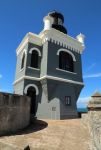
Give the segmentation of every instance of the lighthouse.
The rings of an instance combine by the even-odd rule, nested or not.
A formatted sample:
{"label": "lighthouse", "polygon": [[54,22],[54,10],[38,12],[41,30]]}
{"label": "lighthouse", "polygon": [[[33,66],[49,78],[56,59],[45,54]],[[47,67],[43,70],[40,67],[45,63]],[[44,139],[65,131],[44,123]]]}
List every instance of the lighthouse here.
{"label": "lighthouse", "polygon": [[31,98],[31,104],[30,111],[31,115],[35,116],[41,119],[60,119],[77,118],[77,107],[76,103],[80,93],[84,85],[82,77],[82,70],[81,55],[85,47],[84,40],[85,36],[81,33],[75,38],[71,37],[68,32],[64,25],[64,17],[61,13],[56,11],[52,11],[47,14],[43,19],[44,25],[43,29],[38,35],[30,32],[25,35],[25,36],[16,50],[17,58],[15,78],[14,85],[14,92],[17,94],[26,95]]}

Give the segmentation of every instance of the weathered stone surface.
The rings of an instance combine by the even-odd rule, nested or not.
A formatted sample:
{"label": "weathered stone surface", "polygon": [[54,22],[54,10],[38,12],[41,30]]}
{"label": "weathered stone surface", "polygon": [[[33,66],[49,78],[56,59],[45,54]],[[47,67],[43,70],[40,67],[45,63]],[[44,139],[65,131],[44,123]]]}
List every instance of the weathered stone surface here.
{"label": "weathered stone surface", "polygon": [[92,150],[101,150],[101,111],[89,111],[88,114],[88,123],[89,127],[88,125],[89,128],[88,129],[91,137],[92,145]]}
{"label": "weathered stone surface", "polygon": [[[40,121],[37,120],[33,123],[27,128],[17,133],[10,136],[4,136],[0,137],[0,150],[26,150],[27,145],[29,145],[29,149],[32,150],[101,150],[101,110],[99,105],[99,107],[95,104],[101,103],[101,99],[99,95],[97,94],[93,96],[88,105],[89,109],[88,113],[83,113],[81,119],[76,119],[60,120],[62,121],[56,120],[46,120]],[[25,116],[25,113],[24,106],[26,110],[27,108],[27,102],[26,105],[24,100],[18,101],[16,103],[17,98],[13,101],[14,100],[7,95],[5,99],[1,93],[0,98],[0,108],[2,108],[4,104],[4,110],[3,108],[4,113],[1,111],[2,109],[0,109],[0,127],[6,129],[6,124],[5,126],[4,121],[8,121],[7,117],[10,115],[12,116],[10,112],[9,108],[15,108],[15,109],[20,107],[20,108],[24,110],[17,109],[18,117],[25,117],[27,114],[27,112]],[[20,114],[22,112],[23,116],[19,116]],[[13,106],[16,104],[16,107]],[[13,113],[15,113],[16,114],[14,110]],[[2,117],[3,122],[1,120]],[[14,118],[14,115],[13,117],[10,118]],[[18,105],[21,104],[20,106]],[[15,126],[10,126],[13,127]]]}
{"label": "weathered stone surface", "polygon": [[25,127],[29,125],[30,119],[30,98],[25,96],[18,95],[5,93],[0,93],[0,135],[4,135],[5,134],[14,132],[18,130],[19,129],[25,128]]}
{"label": "weathered stone surface", "polygon": [[101,112],[101,94],[99,92],[95,92],[91,97],[91,99],[89,101],[88,106],[87,106],[89,110],[96,110],[94,109],[98,110],[98,108]]}
{"label": "weathered stone surface", "polygon": [[[41,123],[41,121],[38,122],[38,124],[33,124],[28,128],[22,132],[21,132],[16,135],[2,137],[0,138],[0,142],[5,142],[6,144],[8,143],[16,146],[20,148],[22,148],[26,146],[26,144],[29,145],[30,149],[33,150],[91,150],[89,149],[90,141],[90,137],[88,132],[87,129],[82,126],[81,119],[69,119],[67,120],[60,120],[62,121],[56,120],[44,120],[44,123]],[[42,130],[40,130],[40,127],[41,127],[46,123],[49,125],[47,126]],[[39,130],[37,130],[38,128]]]}
{"label": "weathered stone surface", "polygon": [[101,94],[99,92],[95,92],[92,96],[88,104],[88,110],[89,110],[87,114],[82,114],[82,121],[83,125],[87,128],[91,138],[90,139],[91,143],[90,148],[92,150],[101,150]]}

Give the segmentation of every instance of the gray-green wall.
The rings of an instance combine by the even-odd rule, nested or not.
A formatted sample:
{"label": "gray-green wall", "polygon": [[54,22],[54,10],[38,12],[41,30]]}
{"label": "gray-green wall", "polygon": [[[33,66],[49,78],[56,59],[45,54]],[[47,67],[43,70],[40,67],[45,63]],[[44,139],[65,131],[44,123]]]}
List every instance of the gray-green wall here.
{"label": "gray-green wall", "polygon": [[[61,119],[77,117],[77,111],[76,102],[80,93],[80,92],[83,87],[83,85],[75,84],[46,78],[47,79],[41,79],[38,81],[34,79],[23,79],[14,85],[15,93],[22,94],[24,94],[24,90],[27,85],[32,84],[36,85],[38,87],[39,93],[36,97],[36,115],[39,119],[40,118]],[[26,46],[27,51],[24,69],[20,72],[21,60],[21,54],[18,56],[17,60],[16,79],[18,79],[22,77],[23,76],[39,78],[45,76],[51,76],[64,79],[80,82],[83,82],[82,77],[82,69],[81,58],[81,54],[78,53],[70,50],[74,55],[76,59],[76,62],[74,62],[74,73],[58,70],[59,66],[59,57],[56,52],[60,49],[67,49],[63,47],[54,43],[47,41],[49,42],[45,42],[42,46],[40,46],[30,43],[29,42]],[[38,69],[34,69],[30,68],[31,56],[29,52],[31,48],[37,48],[41,51],[41,56],[39,56],[39,67]],[[71,96],[71,106],[66,106],[65,103],[65,96]]]}

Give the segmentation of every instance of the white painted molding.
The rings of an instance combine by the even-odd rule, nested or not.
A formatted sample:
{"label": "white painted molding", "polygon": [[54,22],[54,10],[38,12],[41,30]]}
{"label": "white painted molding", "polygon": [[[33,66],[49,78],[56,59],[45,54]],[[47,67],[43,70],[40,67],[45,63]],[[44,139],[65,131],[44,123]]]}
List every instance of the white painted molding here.
{"label": "white painted molding", "polygon": [[21,72],[25,69],[23,67],[19,72]]}
{"label": "white painted molding", "polygon": [[26,58],[27,51],[28,50],[24,49],[23,48],[21,58],[22,60],[23,56],[25,52],[25,56]]}
{"label": "white painted molding", "polygon": [[36,91],[36,95],[40,94],[39,93],[38,87],[34,84],[29,84],[25,87],[24,92],[26,95],[27,93],[27,91],[29,87],[34,87]]}
{"label": "white painted molding", "polygon": [[[26,57],[27,57],[26,54],[27,54],[27,50],[26,49],[23,49],[20,59],[21,59],[21,65],[22,65],[22,60],[25,53],[24,64],[23,68],[20,68],[20,71],[19,72],[23,71],[25,67],[25,63],[26,63]],[[20,67],[21,67],[21,66]]]}
{"label": "white painted molding", "polygon": [[35,68],[28,66],[28,68],[33,70],[40,71],[40,69],[36,68]]}
{"label": "white painted molding", "polygon": [[32,51],[37,51],[40,57],[41,55],[41,53],[39,49],[35,47],[34,47],[30,49],[29,53],[32,54]]}
{"label": "white painted molding", "polygon": [[33,77],[29,76],[23,76],[18,79],[14,81],[13,85],[15,85],[21,81],[21,80],[26,79],[33,80],[40,81],[40,78]]}
{"label": "white painted molding", "polygon": [[21,54],[20,53],[24,48],[28,42],[36,44],[40,46],[42,46],[43,43],[47,41],[49,41],[54,42],[54,43],[62,46],[68,49],[68,48],[71,49],[71,50],[81,54],[82,53],[84,48],[85,48],[84,44],[81,43],[81,42],[74,38],[59,31],[55,29],[51,28],[50,30],[43,30],[39,35],[31,33],[32,32],[27,33],[26,36],[25,36],[16,50],[17,55]]}
{"label": "white painted molding", "polygon": [[25,38],[25,40],[24,38],[18,47],[16,51],[17,55],[17,56],[21,53],[28,42],[28,38]]}
{"label": "white painted molding", "polygon": [[53,18],[49,16],[45,16],[43,20],[44,24],[44,30],[50,30],[52,26],[53,20]]}
{"label": "white painted molding", "polygon": [[39,36],[39,35],[34,34],[30,32],[28,33],[27,33],[21,42],[16,50],[17,55],[18,55],[21,53],[19,52],[23,52],[22,51],[26,45],[27,43],[28,45],[28,42],[36,44],[40,46],[42,46],[42,41],[40,37]]}
{"label": "white painted molding", "polygon": [[74,81],[75,80],[70,80],[66,79],[53,76],[47,76],[49,75],[42,77],[41,76],[41,80],[42,78],[53,79],[54,80],[66,82],[75,84],[84,85],[82,82]]}
{"label": "white painted molding", "polygon": [[74,54],[70,51],[66,49],[60,49],[57,51],[57,55],[60,55],[58,54],[62,51],[66,52],[72,56],[74,62],[75,61],[76,61]]}
{"label": "white painted molding", "polygon": [[84,42],[85,38],[85,35],[84,35],[80,33],[80,34],[76,36],[76,39],[80,42],[81,42],[83,46],[85,46]]}
{"label": "white painted molding", "polygon": [[46,39],[47,37],[47,41],[54,42],[54,43],[64,47],[71,50],[81,54],[83,51],[85,47],[83,46],[81,42],[80,42],[76,39],[59,31],[55,29],[51,28],[51,30],[44,30],[46,31],[43,30],[39,35],[39,36],[42,40],[42,43],[46,42],[45,38]]}
{"label": "white painted molding", "polygon": [[49,76],[47,75],[39,78],[27,76],[24,76],[20,78],[13,83],[13,85],[15,85],[22,80],[25,79],[33,80],[40,81],[44,79],[50,79],[60,81],[74,84],[83,85],[85,84],[82,82],[80,82],[72,80],[61,78],[53,76]]}
{"label": "white painted molding", "polygon": [[58,68],[55,69],[63,72],[66,72],[72,74],[77,74],[77,73],[65,70]]}

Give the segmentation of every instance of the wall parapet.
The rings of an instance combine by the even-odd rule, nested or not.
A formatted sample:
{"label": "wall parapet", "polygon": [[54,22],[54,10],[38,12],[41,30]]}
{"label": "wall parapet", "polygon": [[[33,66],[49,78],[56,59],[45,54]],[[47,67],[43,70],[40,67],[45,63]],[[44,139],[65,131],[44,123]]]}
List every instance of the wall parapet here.
{"label": "wall parapet", "polygon": [[82,122],[85,127],[87,127],[90,134],[91,140],[91,142],[92,148],[90,149],[99,150],[101,149],[101,93],[97,92],[95,92],[91,97],[91,98],[88,103],[87,107],[88,109],[88,113],[84,114],[82,114]]}
{"label": "wall parapet", "polygon": [[14,132],[20,129],[22,129],[29,125],[30,121],[30,99],[29,97],[15,94],[0,92],[0,135],[4,135],[9,133]]}

